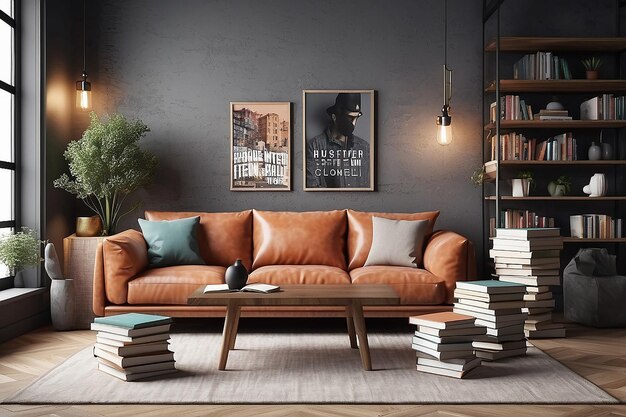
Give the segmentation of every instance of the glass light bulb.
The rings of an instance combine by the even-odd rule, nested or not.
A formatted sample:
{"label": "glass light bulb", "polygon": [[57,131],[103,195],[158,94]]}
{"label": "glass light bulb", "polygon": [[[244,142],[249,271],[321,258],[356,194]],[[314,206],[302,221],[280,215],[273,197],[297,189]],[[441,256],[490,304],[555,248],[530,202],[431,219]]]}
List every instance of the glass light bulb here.
{"label": "glass light bulb", "polygon": [[436,138],[438,143],[443,146],[449,145],[452,141],[453,138],[451,124],[449,125],[438,125],[437,128],[437,138]]}
{"label": "glass light bulb", "polygon": [[77,90],[76,93],[76,104],[78,109],[84,111],[86,111],[91,110],[92,106],[91,93],[91,91],[81,90]]}

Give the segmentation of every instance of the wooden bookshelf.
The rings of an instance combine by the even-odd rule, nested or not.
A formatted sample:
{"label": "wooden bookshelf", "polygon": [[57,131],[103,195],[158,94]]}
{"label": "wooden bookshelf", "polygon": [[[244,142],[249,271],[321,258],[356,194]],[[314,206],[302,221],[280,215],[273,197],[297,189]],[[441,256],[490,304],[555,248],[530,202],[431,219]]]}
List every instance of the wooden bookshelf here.
{"label": "wooden bookshelf", "polygon": [[[604,93],[621,93],[626,92],[626,80],[588,80],[577,79],[573,80],[500,80],[500,93],[583,93],[587,92]],[[496,83],[493,80],[484,92],[495,92]]]}
{"label": "wooden bookshelf", "polygon": [[[593,52],[618,52],[626,50],[626,37],[500,37],[500,52],[527,52],[546,51]],[[485,52],[496,52],[496,39],[489,41],[485,48]]]}
{"label": "wooden bookshelf", "polygon": [[[603,166],[626,165],[626,160],[599,160],[595,161],[587,160],[577,160],[573,161],[567,160],[550,161],[546,160],[502,160],[498,163],[501,166],[560,166],[564,165],[571,166]],[[495,161],[488,161],[486,164],[493,163]]]}
{"label": "wooden bookshelf", "polygon": [[[501,120],[500,125],[501,129],[593,129],[616,128],[626,128],[626,120]],[[489,123],[484,126],[485,131],[495,129],[495,123]]]}
{"label": "wooden bookshelf", "polygon": [[619,243],[626,243],[626,238],[583,238],[563,237],[563,243]]}
{"label": "wooden bookshelf", "polygon": [[[543,196],[532,196],[522,197],[504,196],[500,196],[500,200],[513,201],[582,201],[588,202],[607,201],[626,201],[626,196],[606,196],[600,197],[578,196],[563,196],[559,197]],[[487,196],[484,200],[496,200],[496,196]]]}

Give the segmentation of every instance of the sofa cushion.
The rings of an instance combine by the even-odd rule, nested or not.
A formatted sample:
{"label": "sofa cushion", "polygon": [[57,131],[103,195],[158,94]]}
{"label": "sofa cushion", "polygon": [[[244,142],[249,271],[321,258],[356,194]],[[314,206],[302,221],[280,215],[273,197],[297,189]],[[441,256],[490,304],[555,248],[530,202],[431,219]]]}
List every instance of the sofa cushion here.
{"label": "sofa cushion", "polygon": [[201,255],[207,265],[214,265],[227,267],[234,263],[239,258],[249,270],[252,265],[252,211],[248,210],[240,212],[211,213],[195,212],[171,212],[145,211],[145,218],[152,221],[179,219],[196,216],[200,216],[200,225],[197,236]]}
{"label": "sofa cushion", "polygon": [[148,262],[151,267],[161,267],[179,265],[204,265],[205,263],[199,253],[197,238],[197,233],[199,222],[199,216],[174,220],[152,221],[141,219],[138,220],[141,229],[145,239],[148,244]]}
{"label": "sofa cushion", "polygon": [[426,270],[412,267],[380,266],[369,266],[367,267],[357,268],[349,272],[353,285],[374,284],[387,284],[394,288],[400,297],[400,303],[407,305],[433,305],[445,303],[447,298],[447,292],[445,284],[442,280]]}
{"label": "sofa cushion", "polygon": [[349,210],[347,211],[348,231],[347,244],[348,270],[363,267],[368,256],[371,247],[373,230],[372,219],[373,216],[396,220],[429,220],[429,226],[426,231],[426,236],[430,235],[433,231],[436,220],[440,211],[423,212],[417,213],[390,213],[364,212]]}
{"label": "sofa cushion", "polygon": [[142,234],[138,231],[134,230],[128,230],[118,234],[106,237],[102,243],[105,284],[104,286],[107,300],[115,304],[125,304],[127,301],[128,282],[136,275],[145,269],[148,265],[147,246]]}
{"label": "sofa cushion", "polygon": [[402,220],[392,220],[374,216],[372,217],[373,225],[373,237],[370,251],[364,266],[381,265],[416,267],[422,263],[423,257],[423,245],[426,231],[429,225],[428,220],[418,220],[414,221]]}
{"label": "sofa cushion", "polygon": [[253,270],[268,265],[326,265],[346,269],[345,248],[346,224],[345,210],[312,212],[274,212],[254,210],[253,221]]}
{"label": "sofa cushion", "polygon": [[265,283],[276,285],[301,284],[350,284],[350,278],[347,272],[339,268],[330,266],[320,265],[273,265],[259,268],[255,270],[249,275],[248,283],[256,282]]}
{"label": "sofa cushion", "polygon": [[224,284],[225,267],[219,266],[192,265],[181,265],[159,268],[149,269],[141,273],[128,283],[128,304],[159,304],[163,305],[172,304],[186,305],[188,296],[200,286],[207,284]]}

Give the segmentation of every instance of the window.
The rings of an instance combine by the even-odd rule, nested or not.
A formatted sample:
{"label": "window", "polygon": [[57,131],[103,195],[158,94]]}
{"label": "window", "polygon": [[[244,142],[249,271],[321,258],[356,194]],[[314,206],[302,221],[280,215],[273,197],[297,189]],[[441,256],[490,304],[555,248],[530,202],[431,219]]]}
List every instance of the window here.
{"label": "window", "polygon": [[[17,199],[16,180],[16,122],[17,118],[16,111],[16,60],[17,43],[15,31],[16,25],[14,0],[0,0],[0,236],[5,235],[12,232],[16,226],[16,203]],[[0,289],[5,289],[9,272],[5,266],[0,263]]]}

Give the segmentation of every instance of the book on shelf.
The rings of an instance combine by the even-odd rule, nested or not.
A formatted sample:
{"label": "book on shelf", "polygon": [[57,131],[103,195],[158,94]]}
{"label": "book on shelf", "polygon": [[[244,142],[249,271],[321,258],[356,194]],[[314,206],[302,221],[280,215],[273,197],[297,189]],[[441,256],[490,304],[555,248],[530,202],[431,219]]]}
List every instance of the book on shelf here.
{"label": "book on shelf", "polygon": [[569,114],[567,110],[557,110],[541,109],[538,114],[534,114],[534,119],[539,120],[572,120],[572,118]]}
{"label": "book on shelf", "polygon": [[[506,228],[511,229],[528,228],[526,227],[539,228],[553,228],[555,225],[555,219],[551,217],[541,216],[534,212],[529,210],[507,209],[500,212],[501,223]],[[490,237],[495,236],[495,228],[496,230],[495,218],[490,218]]]}
{"label": "book on shelf", "polygon": [[580,116],[581,120],[626,120],[626,96],[621,96],[617,97],[612,94],[604,94],[602,95],[591,98],[581,103],[580,108]]}
{"label": "book on shelf", "polygon": [[557,80],[562,79],[567,80],[571,79],[571,74],[566,60],[555,55],[551,52],[544,52],[540,51],[536,53],[526,54],[513,65],[513,78],[520,80]]}
{"label": "book on shelf", "polygon": [[206,285],[203,291],[205,293],[240,292],[272,293],[280,291],[280,287],[276,285],[267,284],[263,283],[252,283],[245,286],[239,290],[235,289],[230,289],[227,284],[212,284]]}
{"label": "book on shelf", "polygon": [[[500,120],[533,120],[533,115],[531,106],[527,104],[517,95],[505,95],[500,97]],[[490,104],[490,120],[492,123],[496,121],[497,104],[495,102]]]}
{"label": "book on shelf", "polygon": [[585,214],[581,215],[574,215],[570,216],[570,231],[571,237],[580,238],[610,239],[623,237],[622,219],[614,219],[612,216],[600,214]]}

